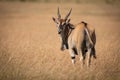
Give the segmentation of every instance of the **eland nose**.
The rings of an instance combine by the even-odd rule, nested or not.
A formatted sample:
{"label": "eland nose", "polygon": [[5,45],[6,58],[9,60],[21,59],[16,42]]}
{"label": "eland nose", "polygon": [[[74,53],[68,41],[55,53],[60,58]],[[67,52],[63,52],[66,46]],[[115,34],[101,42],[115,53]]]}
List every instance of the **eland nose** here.
{"label": "eland nose", "polygon": [[58,34],[62,33],[60,32],[62,31],[58,31]]}

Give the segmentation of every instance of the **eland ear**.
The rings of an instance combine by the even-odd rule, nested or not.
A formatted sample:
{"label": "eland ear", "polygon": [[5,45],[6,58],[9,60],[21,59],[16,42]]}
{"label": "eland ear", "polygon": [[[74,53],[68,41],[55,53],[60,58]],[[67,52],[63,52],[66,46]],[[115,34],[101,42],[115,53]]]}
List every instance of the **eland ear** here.
{"label": "eland ear", "polygon": [[66,21],[66,22],[68,25],[71,19],[69,19]]}
{"label": "eland ear", "polygon": [[58,24],[57,20],[53,17],[52,16],[53,21]]}
{"label": "eland ear", "polygon": [[67,23],[69,23],[71,19],[68,19]]}
{"label": "eland ear", "polygon": [[55,23],[55,18],[53,16],[52,18]]}

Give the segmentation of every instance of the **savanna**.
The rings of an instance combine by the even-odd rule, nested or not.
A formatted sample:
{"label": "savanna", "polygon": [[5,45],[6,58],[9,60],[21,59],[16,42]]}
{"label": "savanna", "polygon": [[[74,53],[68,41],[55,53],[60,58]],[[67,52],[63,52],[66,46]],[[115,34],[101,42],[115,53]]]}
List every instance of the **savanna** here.
{"label": "savanna", "polygon": [[[120,7],[119,5],[111,4],[104,4],[82,3],[84,4],[78,3],[80,4],[74,3],[49,3],[21,2],[0,2],[0,80],[120,80],[120,44],[119,46],[120,40],[120,16]],[[77,62],[73,65],[70,60],[70,56],[68,50],[62,51],[60,49],[60,42],[55,25],[52,19],[53,16],[57,17],[57,7],[59,6],[61,11],[62,17],[65,17],[66,13],[68,12],[71,7],[72,11],[70,16],[71,20],[71,23],[76,24],[82,21],[84,21],[91,25],[95,27],[97,40],[96,41],[96,47],[95,45],[97,59],[92,58],[91,66],[89,68],[85,65],[81,69],[81,64],[77,55],[76,61]]]}

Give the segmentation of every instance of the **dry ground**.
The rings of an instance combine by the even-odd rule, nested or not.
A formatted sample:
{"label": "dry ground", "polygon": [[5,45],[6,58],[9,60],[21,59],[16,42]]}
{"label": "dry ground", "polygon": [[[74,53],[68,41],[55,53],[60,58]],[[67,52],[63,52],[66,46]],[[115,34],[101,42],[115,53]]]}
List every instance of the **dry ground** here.
{"label": "dry ground", "polygon": [[[0,5],[0,80],[120,80],[120,44],[119,46],[120,40],[120,36],[119,38],[120,30],[120,9],[119,11],[120,6],[113,5],[97,4],[52,4],[30,3],[6,3],[1,2]],[[92,25],[96,28],[97,40],[96,49],[97,59],[92,59],[92,63],[90,67],[91,68],[87,68],[85,64],[83,69],[80,66],[81,64],[77,55],[76,64],[74,65],[72,64],[70,58],[68,51],[66,49],[64,52],[60,51],[60,43],[56,28],[52,20],[52,16],[56,16],[56,10],[59,5],[61,9],[61,13],[64,17],[70,8],[74,8],[73,9],[71,16],[70,16],[72,20],[70,21],[75,24],[76,24],[81,21],[85,21]]]}

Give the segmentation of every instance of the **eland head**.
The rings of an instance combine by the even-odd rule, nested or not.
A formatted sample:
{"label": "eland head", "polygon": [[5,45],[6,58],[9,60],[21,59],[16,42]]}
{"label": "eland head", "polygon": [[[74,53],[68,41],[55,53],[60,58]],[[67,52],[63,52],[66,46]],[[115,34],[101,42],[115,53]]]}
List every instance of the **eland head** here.
{"label": "eland head", "polygon": [[57,11],[57,16],[59,17],[55,18],[54,17],[52,18],[56,25],[58,32],[58,33],[60,36],[61,46],[61,50],[64,50],[65,48],[68,49],[67,37],[68,33],[67,31],[69,30],[66,30],[66,26],[69,24],[70,20],[69,16],[70,16],[72,9],[72,7],[66,16],[64,17],[66,18],[61,18],[59,7]]}
{"label": "eland head", "polygon": [[53,21],[54,21],[58,30],[58,34],[61,34],[62,30],[63,32],[64,26],[66,26],[70,21],[70,19],[68,17],[70,16],[72,9],[72,7],[70,10],[67,15],[66,15],[64,19],[62,18],[61,17],[59,7],[57,12],[58,18],[54,18],[53,16]]}

